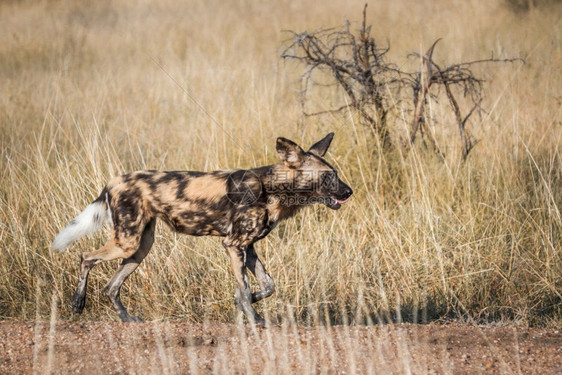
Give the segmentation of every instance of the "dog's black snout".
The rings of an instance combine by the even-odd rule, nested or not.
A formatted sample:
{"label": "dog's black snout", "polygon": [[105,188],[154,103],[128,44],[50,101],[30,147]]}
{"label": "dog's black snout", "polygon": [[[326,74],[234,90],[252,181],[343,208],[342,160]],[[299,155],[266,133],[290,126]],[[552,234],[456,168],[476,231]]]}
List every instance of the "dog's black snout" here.
{"label": "dog's black snout", "polygon": [[348,187],[346,187],[343,193],[344,200],[345,199],[346,199],[350,197],[353,193],[352,189]]}

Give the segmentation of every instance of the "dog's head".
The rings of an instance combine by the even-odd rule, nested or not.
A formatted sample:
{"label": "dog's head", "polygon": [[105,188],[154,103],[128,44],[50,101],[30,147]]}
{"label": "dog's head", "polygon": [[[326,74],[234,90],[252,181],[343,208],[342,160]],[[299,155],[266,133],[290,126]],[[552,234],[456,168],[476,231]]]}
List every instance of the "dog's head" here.
{"label": "dog's head", "polygon": [[288,169],[290,177],[288,180],[292,190],[304,197],[309,198],[306,203],[319,202],[323,203],[330,208],[336,210],[340,208],[342,204],[348,201],[353,192],[351,188],[339,178],[336,169],[327,162],[324,157],[333,139],[334,133],[330,133],[319,141],[312,145],[308,151],[304,151],[301,147],[291,140],[281,137],[277,138],[276,148],[279,156],[284,164]]}

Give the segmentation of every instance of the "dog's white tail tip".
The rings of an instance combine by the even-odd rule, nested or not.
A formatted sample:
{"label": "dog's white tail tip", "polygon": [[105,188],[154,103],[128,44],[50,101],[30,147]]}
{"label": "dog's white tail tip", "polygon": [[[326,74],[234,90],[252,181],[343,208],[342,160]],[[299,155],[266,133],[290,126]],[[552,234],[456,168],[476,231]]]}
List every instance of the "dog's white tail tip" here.
{"label": "dog's white tail tip", "polygon": [[73,242],[80,238],[95,232],[101,228],[110,215],[110,211],[105,209],[105,202],[95,202],[87,206],[77,217],[76,217],[59,233],[57,235],[52,245],[52,249],[61,253]]}

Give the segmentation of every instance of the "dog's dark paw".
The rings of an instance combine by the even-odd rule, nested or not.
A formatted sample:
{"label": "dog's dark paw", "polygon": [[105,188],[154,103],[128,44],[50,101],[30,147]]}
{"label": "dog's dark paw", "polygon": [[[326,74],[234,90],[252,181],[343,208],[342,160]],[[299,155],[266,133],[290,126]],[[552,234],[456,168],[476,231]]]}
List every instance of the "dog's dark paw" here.
{"label": "dog's dark paw", "polygon": [[83,311],[85,306],[85,302],[86,300],[85,295],[83,295],[79,293],[75,293],[72,298],[71,303],[71,307],[74,312],[78,314],[82,314]]}
{"label": "dog's dark paw", "polygon": [[261,328],[267,328],[268,324],[264,318],[258,315],[254,319],[254,323],[256,327]]}
{"label": "dog's dark paw", "polygon": [[144,320],[137,316],[132,316],[127,313],[127,312],[120,312],[119,314],[119,318],[120,318],[122,322],[129,323],[140,322],[144,322]]}

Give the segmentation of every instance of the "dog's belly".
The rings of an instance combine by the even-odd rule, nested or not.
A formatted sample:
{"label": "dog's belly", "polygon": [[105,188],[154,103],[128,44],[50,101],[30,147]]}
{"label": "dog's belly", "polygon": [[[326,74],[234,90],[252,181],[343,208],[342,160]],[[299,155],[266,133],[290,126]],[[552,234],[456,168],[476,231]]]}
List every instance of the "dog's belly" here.
{"label": "dog's belly", "polygon": [[213,236],[226,236],[227,234],[228,220],[225,215],[211,215],[207,212],[199,211],[188,211],[178,214],[164,214],[159,215],[161,219],[169,225],[171,229],[177,232],[189,235],[200,236],[212,235]]}

